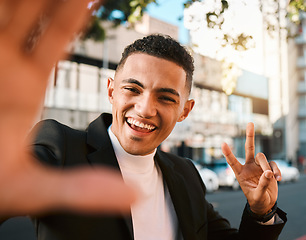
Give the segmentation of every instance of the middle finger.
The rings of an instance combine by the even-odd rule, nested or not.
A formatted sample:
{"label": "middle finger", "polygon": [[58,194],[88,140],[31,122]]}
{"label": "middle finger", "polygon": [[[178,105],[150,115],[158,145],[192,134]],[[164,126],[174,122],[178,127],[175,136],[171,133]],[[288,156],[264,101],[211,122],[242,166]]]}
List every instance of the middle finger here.
{"label": "middle finger", "polygon": [[246,139],[245,146],[246,162],[248,162],[254,159],[255,152],[254,135],[254,124],[250,122],[247,126],[246,129]]}

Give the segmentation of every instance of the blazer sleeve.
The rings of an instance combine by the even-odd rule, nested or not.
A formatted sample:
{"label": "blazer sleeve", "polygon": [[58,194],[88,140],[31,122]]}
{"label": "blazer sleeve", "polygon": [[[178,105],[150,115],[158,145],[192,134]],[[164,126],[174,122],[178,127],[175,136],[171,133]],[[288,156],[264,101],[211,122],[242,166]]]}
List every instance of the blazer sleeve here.
{"label": "blazer sleeve", "polygon": [[[245,237],[249,236],[248,240],[249,239],[277,240],[287,220],[286,213],[282,211],[282,210],[278,208],[276,212],[276,214],[282,219],[281,223],[278,223],[270,225],[264,225],[254,220],[247,212],[246,207],[245,207],[239,229],[239,234]],[[248,238],[244,238],[242,239],[246,239]]]}

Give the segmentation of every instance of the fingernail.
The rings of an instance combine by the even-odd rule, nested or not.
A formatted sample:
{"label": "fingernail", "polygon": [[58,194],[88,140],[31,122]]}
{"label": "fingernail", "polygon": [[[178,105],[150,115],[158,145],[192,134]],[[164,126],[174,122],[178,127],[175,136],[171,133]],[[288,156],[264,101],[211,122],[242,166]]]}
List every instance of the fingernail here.
{"label": "fingernail", "polygon": [[277,176],[276,179],[277,181],[281,181],[281,177],[279,176]]}

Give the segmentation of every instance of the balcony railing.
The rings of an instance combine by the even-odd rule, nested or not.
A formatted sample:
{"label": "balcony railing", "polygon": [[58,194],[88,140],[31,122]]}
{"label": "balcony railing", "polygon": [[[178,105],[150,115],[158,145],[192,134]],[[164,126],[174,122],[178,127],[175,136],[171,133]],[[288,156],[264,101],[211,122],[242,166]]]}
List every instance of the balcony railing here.
{"label": "balcony railing", "polygon": [[297,67],[302,68],[306,68],[306,56],[302,56],[298,58],[297,61]]}
{"label": "balcony railing", "polygon": [[301,118],[306,118],[306,106],[300,106],[298,112],[298,116]]}
{"label": "balcony railing", "polygon": [[303,82],[299,82],[297,86],[297,92],[301,94],[306,94],[306,83],[304,80]]}
{"label": "balcony railing", "polygon": [[302,34],[297,37],[295,39],[296,44],[306,44],[306,34]]}

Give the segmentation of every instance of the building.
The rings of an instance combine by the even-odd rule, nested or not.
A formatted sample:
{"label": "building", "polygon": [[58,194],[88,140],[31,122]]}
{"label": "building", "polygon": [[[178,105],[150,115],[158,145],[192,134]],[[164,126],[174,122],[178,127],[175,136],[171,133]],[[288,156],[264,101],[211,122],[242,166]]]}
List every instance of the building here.
{"label": "building", "polygon": [[[198,112],[197,119],[201,114],[212,115],[211,121],[220,123],[216,125],[209,123],[209,127],[217,130],[210,135],[218,136],[219,141],[213,140],[208,142],[218,143],[217,144],[205,146],[205,153],[208,147],[208,154],[213,154],[212,159],[222,156],[220,148],[222,141],[226,141],[231,145],[236,156],[240,157],[244,157],[245,128],[248,122],[254,122],[256,133],[256,152],[263,151],[270,159],[273,155],[274,147],[272,143],[273,130],[272,126],[271,115],[276,109],[270,107],[270,90],[276,90],[269,87],[270,81],[270,76],[264,74],[264,61],[263,50],[264,46],[262,13],[259,9],[258,1],[252,1],[248,4],[244,4],[239,1],[231,1],[229,9],[224,14],[226,21],[224,33],[229,29],[232,33],[241,32],[252,35],[257,47],[244,52],[234,51],[230,46],[222,47],[222,32],[215,28],[208,28],[205,16],[206,12],[214,11],[215,5],[210,1],[206,2],[196,2],[185,10],[184,19],[186,19],[186,25],[190,30],[191,45],[194,51],[204,56],[195,58],[200,66],[195,75],[195,85],[201,88],[206,94],[199,94],[207,96],[207,91],[211,91],[211,101],[216,102],[212,99],[220,99],[217,104],[212,105],[209,111],[204,108],[204,100],[199,109],[194,109]],[[207,160],[209,161],[209,156],[205,155]],[[207,136],[202,138],[208,140]],[[220,146],[217,150],[215,146]],[[276,75],[274,79],[278,79]]]}
{"label": "building", "polygon": [[292,62],[295,63],[291,69],[290,75],[291,79],[295,82],[294,87],[295,87],[293,95],[296,97],[294,102],[298,109],[293,113],[295,113],[296,127],[298,130],[297,138],[298,142],[298,148],[296,151],[296,155],[301,164],[303,164],[302,161],[305,162],[306,156],[306,13],[304,12],[300,14],[300,24],[297,29],[298,36],[295,38],[290,40],[290,48],[289,53],[292,58]]}
{"label": "building", "polygon": [[[298,26],[290,22],[286,17],[286,13],[287,1],[279,1],[278,27],[273,37],[269,36],[267,31],[265,35],[266,41],[266,74],[269,78],[269,86],[270,92],[269,104],[271,113],[270,117],[273,124],[273,137],[271,142],[273,146],[273,158],[279,158],[284,159],[290,162],[294,165],[299,165],[299,160],[305,159],[306,155],[305,147],[306,139],[306,76],[306,13],[301,11],[300,18],[300,25]],[[289,32],[292,36],[288,36]]]}

